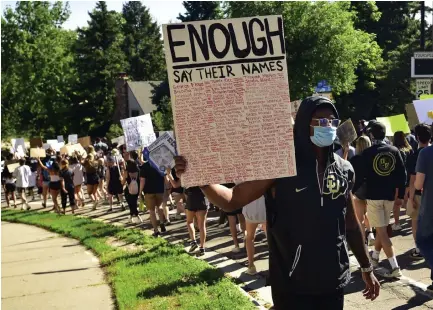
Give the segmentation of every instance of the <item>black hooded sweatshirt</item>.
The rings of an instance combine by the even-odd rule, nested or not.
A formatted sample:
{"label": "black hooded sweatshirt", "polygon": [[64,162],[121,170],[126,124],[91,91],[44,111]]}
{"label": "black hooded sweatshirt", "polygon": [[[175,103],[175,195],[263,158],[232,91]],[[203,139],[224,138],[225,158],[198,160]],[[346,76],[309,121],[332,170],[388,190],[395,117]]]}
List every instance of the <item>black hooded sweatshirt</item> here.
{"label": "black hooded sweatshirt", "polygon": [[297,176],[275,180],[275,201],[267,205],[268,232],[270,272],[270,281],[273,299],[276,309],[290,309],[286,296],[293,294],[307,294],[312,295],[331,294],[344,287],[350,280],[349,260],[345,234],[345,219],[348,195],[353,185],[354,175],[353,169],[350,163],[334,153],[332,146],[328,147],[328,160],[322,184],[319,185],[318,165],[310,136],[310,120],[315,109],[320,105],[327,105],[334,111],[334,115],[338,118],[338,114],[333,104],[327,98],[314,96],[307,98],[303,101],[297,113],[294,129],[294,139],[296,155]]}

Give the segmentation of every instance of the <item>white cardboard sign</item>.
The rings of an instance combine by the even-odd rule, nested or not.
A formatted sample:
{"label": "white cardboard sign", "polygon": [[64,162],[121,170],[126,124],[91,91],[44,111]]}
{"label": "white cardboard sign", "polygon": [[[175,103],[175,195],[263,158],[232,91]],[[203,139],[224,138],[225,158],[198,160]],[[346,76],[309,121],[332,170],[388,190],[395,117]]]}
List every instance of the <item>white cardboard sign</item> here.
{"label": "white cardboard sign", "polygon": [[68,135],[68,144],[74,144],[78,143],[78,135],[76,134],[70,134],[72,135]]}
{"label": "white cardboard sign", "polygon": [[182,176],[182,184],[186,187],[208,184],[218,184],[287,177],[296,175],[295,152],[294,147],[291,109],[289,93],[283,21],[282,16],[257,16],[259,17],[219,20],[211,20],[163,25],[163,31],[166,60],[173,112],[177,147],[178,153],[186,158],[189,167]]}
{"label": "white cardboard sign", "polygon": [[162,175],[166,175],[166,168],[170,168],[170,169],[174,167],[174,157],[176,154],[176,143],[174,138],[169,132],[165,132],[149,146],[144,148],[143,153],[145,157],[156,170]]}
{"label": "white cardboard sign", "polygon": [[156,138],[154,131],[150,114],[146,114],[135,117],[125,119],[121,120],[121,124],[124,132],[124,137],[127,151],[137,150],[143,147],[149,146]]}

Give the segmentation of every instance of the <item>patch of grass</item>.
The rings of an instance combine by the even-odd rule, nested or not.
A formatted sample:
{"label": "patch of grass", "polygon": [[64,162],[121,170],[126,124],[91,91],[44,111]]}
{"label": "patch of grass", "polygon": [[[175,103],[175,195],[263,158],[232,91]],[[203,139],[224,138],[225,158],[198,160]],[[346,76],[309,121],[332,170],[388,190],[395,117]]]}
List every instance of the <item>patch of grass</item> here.
{"label": "patch of grass", "polygon": [[[83,245],[92,250],[99,258],[104,268],[108,280],[113,289],[116,303],[118,309],[159,309],[186,309],[190,310],[221,309],[255,309],[254,305],[236,288],[234,283],[219,271],[203,261],[194,258],[185,253],[184,249],[177,245],[173,245],[162,239],[148,236],[138,229],[127,229],[84,218],[69,215],[61,216],[52,213],[31,211],[27,212],[12,210],[2,210],[1,219],[5,221],[34,225],[80,241]],[[106,241],[110,236],[128,243],[134,243],[140,246],[139,250],[131,252],[111,246]]]}

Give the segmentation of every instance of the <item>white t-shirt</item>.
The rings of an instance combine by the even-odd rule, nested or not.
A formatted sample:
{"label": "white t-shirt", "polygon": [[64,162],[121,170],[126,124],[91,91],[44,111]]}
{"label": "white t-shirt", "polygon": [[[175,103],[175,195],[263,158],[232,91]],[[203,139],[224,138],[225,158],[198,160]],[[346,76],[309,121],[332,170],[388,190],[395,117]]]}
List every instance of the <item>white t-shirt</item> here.
{"label": "white t-shirt", "polygon": [[24,165],[15,169],[14,173],[13,174],[17,181],[16,182],[16,186],[19,188],[25,188],[29,187],[29,181],[32,173],[30,167],[26,165]]}
{"label": "white t-shirt", "polygon": [[75,164],[71,166],[71,169],[73,173],[73,180],[74,186],[82,185],[84,182],[84,175],[83,171],[84,169],[82,165],[80,164]]}

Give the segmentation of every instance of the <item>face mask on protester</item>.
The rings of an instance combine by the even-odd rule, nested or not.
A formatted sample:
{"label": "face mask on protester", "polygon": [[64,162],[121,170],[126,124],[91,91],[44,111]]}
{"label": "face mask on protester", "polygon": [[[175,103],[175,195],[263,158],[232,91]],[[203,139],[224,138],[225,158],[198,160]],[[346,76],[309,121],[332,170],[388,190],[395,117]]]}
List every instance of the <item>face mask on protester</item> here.
{"label": "face mask on protester", "polygon": [[337,136],[336,131],[337,131],[336,127],[328,126],[329,127],[313,126],[314,130],[314,135],[309,137],[311,138],[312,143],[319,147],[325,147],[329,146],[333,143]]}

